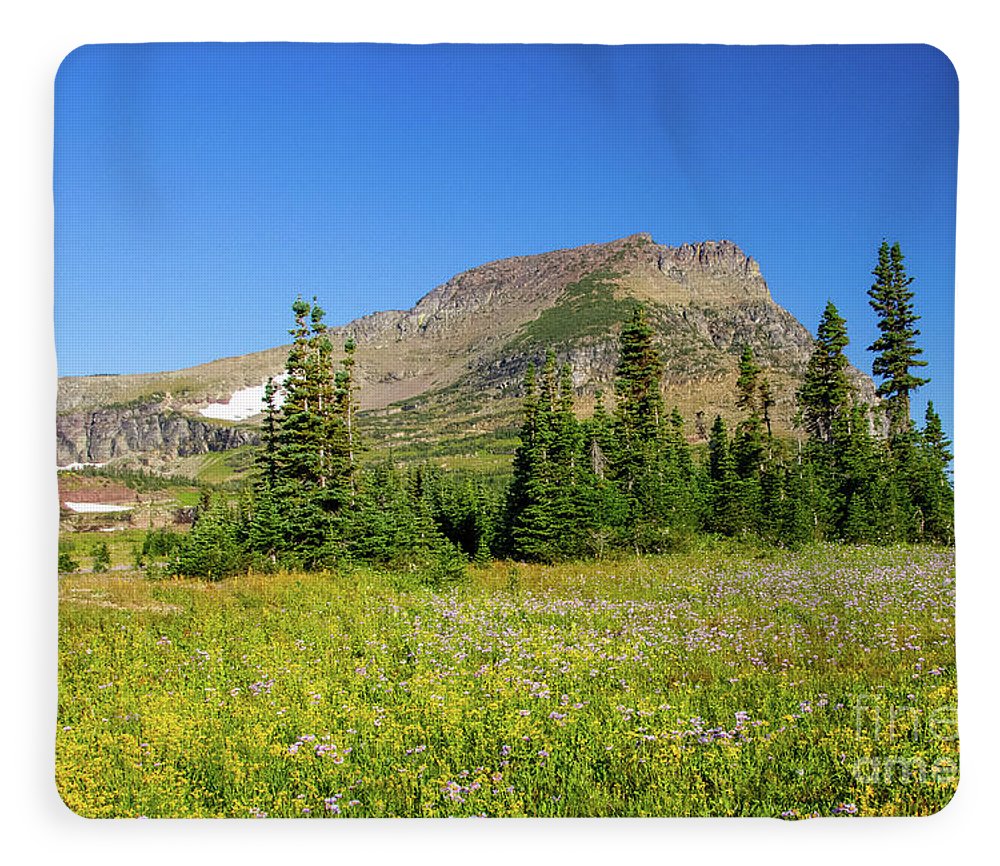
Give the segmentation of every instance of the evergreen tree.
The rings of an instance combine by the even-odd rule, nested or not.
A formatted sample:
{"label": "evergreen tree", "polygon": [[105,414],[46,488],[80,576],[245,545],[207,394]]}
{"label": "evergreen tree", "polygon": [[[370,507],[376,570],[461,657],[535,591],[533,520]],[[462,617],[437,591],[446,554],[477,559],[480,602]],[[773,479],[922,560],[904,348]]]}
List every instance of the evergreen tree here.
{"label": "evergreen tree", "polygon": [[955,537],[955,496],[949,476],[949,468],[952,459],[951,444],[945,436],[940,417],[934,410],[934,404],[928,401],[920,438],[922,461],[921,481],[917,498],[922,517],[921,535],[931,540],[946,544],[953,542]]}
{"label": "evergreen tree", "polygon": [[583,456],[586,465],[584,477],[592,492],[593,517],[589,549],[600,559],[608,550],[619,547],[625,536],[628,517],[627,502],[620,492],[614,480],[614,469],[618,460],[613,419],[606,412],[603,400],[603,392],[598,391],[595,396],[595,408],[593,416],[582,424]]}
{"label": "evergreen tree", "polygon": [[341,531],[345,509],[354,499],[355,456],[358,446],[354,422],[355,409],[353,373],[355,343],[348,339],[340,371],[334,374],[333,351],[322,308],[299,299],[293,304],[295,326],[290,332],[293,338],[286,365],[284,385],[286,396],[276,421],[277,431],[274,449],[273,503],[279,513],[283,535],[282,548],[291,561],[303,566],[319,565],[336,546],[331,544],[332,534]]}
{"label": "evergreen tree", "polygon": [[612,421],[605,409],[603,392],[599,389],[595,395],[595,407],[593,416],[581,426],[585,452],[589,460],[591,473],[598,479],[604,480],[609,470],[609,464],[614,463],[614,434]]}
{"label": "evergreen tree", "polygon": [[896,485],[886,448],[871,436],[867,406],[856,402],[837,418],[833,432],[832,469],[831,477],[837,510],[837,535],[848,542],[887,543],[898,540],[903,536],[900,491]]}
{"label": "evergreen tree", "polygon": [[551,451],[552,475],[550,511],[553,533],[551,544],[553,558],[563,559],[590,555],[592,551],[590,547],[598,514],[596,487],[583,451],[583,433],[574,411],[574,393],[571,367],[565,363],[559,371],[557,396],[552,415],[553,430]]}
{"label": "evergreen tree", "polygon": [[102,541],[95,545],[93,549],[93,572],[100,573],[106,572],[110,568],[111,562],[110,552],[107,543]]}
{"label": "evergreen tree", "polygon": [[654,342],[654,332],[647,320],[644,307],[636,308],[630,321],[623,326],[620,339],[620,358],[616,371],[616,436],[623,471],[619,473],[629,484],[632,474],[642,470],[642,464],[651,460],[651,452],[659,438],[665,413],[660,389],[663,372],[662,361]]}
{"label": "evergreen tree", "polygon": [[356,426],[357,403],[356,398],[357,387],[354,374],[356,344],[353,338],[347,338],[344,347],[345,356],[341,363],[341,369],[337,372],[334,382],[335,415],[331,417],[332,437],[335,443],[334,468],[341,478],[345,479],[350,501],[353,502],[356,489],[354,478],[357,466],[357,456],[362,449]]}
{"label": "evergreen tree", "polygon": [[421,464],[412,470],[410,486],[413,496],[424,501],[438,530],[453,544],[472,560],[480,562],[488,561],[495,538],[497,515],[497,494],[483,479],[454,472],[446,473],[435,467]]}
{"label": "evergreen tree", "polygon": [[311,486],[318,485],[322,475],[320,453],[322,438],[321,416],[318,410],[318,392],[323,389],[317,379],[323,372],[314,356],[309,322],[312,306],[300,298],[292,306],[296,326],[289,332],[293,339],[286,364],[286,376],[284,386],[287,395],[282,405],[277,450],[278,473],[286,486],[290,484]]}
{"label": "evergreen tree", "polygon": [[848,361],[842,350],[848,345],[846,322],[839,314],[833,303],[828,301],[818,327],[814,350],[809,360],[802,387],[798,393],[800,412],[804,427],[811,437],[828,444],[832,441],[834,428],[839,418],[847,411],[851,389],[847,373]]}
{"label": "evergreen tree", "polygon": [[265,571],[271,571],[277,566],[279,553],[284,546],[285,530],[272,487],[265,484],[260,487],[252,502],[249,514],[246,535],[246,546]]}
{"label": "evergreen tree", "polygon": [[513,463],[513,476],[508,489],[504,514],[502,540],[500,547],[503,555],[532,559],[544,555],[547,519],[545,508],[547,498],[545,461],[548,418],[543,408],[534,364],[528,364],[523,385],[524,395],[522,403],[523,419],[519,434],[520,443],[515,452]]}
{"label": "evergreen tree", "polygon": [[709,435],[709,497],[710,505],[706,520],[707,527],[710,531],[730,536],[737,535],[744,531],[747,525],[746,509],[750,499],[746,486],[739,477],[734,450],[730,441],[725,423],[721,416],[716,416]]}
{"label": "evergreen tree", "polygon": [[952,543],[954,539],[954,495],[949,476],[949,467],[953,456],[939,417],[935,410],[932,402],[928,402],[925,414],[925,423],[917,439],[913,467],[909,477],[912,499],[916,517],[916,540],[926,540],[942,543]]}
{"label": "evergreen tree", "polygon": [[206,495],[191,530],[187,534],[170,569],[175,574],[219,580],[242,571],[247,565],[244,549],[240,543],[238,523],[224,497],[211,497]]}
{"label": "evergreen tree", "polygon": [[663,366],[645,310],[641,306],[636,308],[630,320],[623,325],[620,338],[620,357],[616,372],[616,404],[614,420],[613,476],[619,491],[627,503],[627,528],[630,544],[636,552],[662,550],[672,545],[671,534],[680,517],[675,506],[682,491],[677,489],[677,479],[670,477],[667,442],[668,424],[661,391]]}
{"label": "evergreen tree", "polygon": [[872,272],[876,279],[869,290],[870,304],[876,313],[880,335],[868,349],[878,353],[873,363],[873,374],[882,379],[876,393],[884,398],[890,436],[897,436],[910,429],[910,392],[930,380],[913,375],[912,369],[928,365],[926,361],[918,359],[922,352],[914,340],[921,333],[914,327],[919,318],[915,313],[912,302],[914,294],[908,287],[913,283],[913,278],[907,276],[903,262],[904,257],[897,242],[890,247],[884,240],[879,248],[877,265]]}
{"label": "evergreen tree", "polygon": [[264,418],[262,428],[261,447],[259,462],[265,483],[269,490],[273,491],[277,481],[278,427],[278,412],[275,400],[277,386],[272,377],[268,377],[264,391]]}
{"label": "evergreen tree", "polygon": [[709,469],[710,479],[715,482],[721,481],[724,476],[725,466],[729,459],[729,442],[727,429],[723,418],[717,415],[710,430],[708,446],[709,456]]}
{"label": "evergreen tree", "polygon": [[773,436],[770,412],[771,408],[775,405],[775,399],[769,379],[765,376],[761,376],[758,387],[761,413],[766,429],[769,448],[773,446]]}
{"label": "evergreen tree", "polygon": [[925,423],[922,433],[922,439],[927,455],[937,464],[946,479],[948,467],[954,455],[950,452],[951,443],[945,436],[940,417],[934,408],[933,401],[928,401],[925,412]]}
{"label": "evergreen tree", "polygon": [[592,555],[603,551],[611,534],[607,523],[615,519],[614,496],[607,481],[600,477],[594,467],[594,450],[603,431],[595,431],[592,424],[587,434],[575,416],[572,374],[567,364],[558,369],[554,352],[550,350],[538,379],[530,366],[525,380],[524,419],[514,460],[514,476],[508,490],[499,550],[505,555],[531,560],[548,561]]}
{"label": "evergreen tree", "polygon": [[442,540],[424,500],[412,495],[400,473],[386,463],[380,463],[369,468],[361,480],[357,503],[349,518],[350,531],[344,534],[345,549],[350,557],[358,560],[399,565],[424,564]]}
{"label": "evergreen tree", "polygon": [[738,368],[739,372],[737,383],[737,406],[742,409],[750,416],[758,416],[758,392],[761,369],[757,364],[750,346],[746,343],[742,350]]}
{"label": "evergreen tree", "polygon": [[794,548],[819,538],[819,508],[815,497],[816,483],[812,476],[812,467],[806,462],[798,460],[786,465],[783,486],[784,495],[780,505],[780,521],[777,539],[779,545]]}

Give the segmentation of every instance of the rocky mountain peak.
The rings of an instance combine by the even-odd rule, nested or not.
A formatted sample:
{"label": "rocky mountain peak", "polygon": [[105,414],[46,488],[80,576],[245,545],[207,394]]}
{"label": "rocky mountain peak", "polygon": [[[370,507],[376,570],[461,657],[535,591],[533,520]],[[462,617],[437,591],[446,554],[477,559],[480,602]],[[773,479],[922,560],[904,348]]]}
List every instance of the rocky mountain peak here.
{"label": "rocky mountain peak", "polygon": [[[772,299],[757,262],[731,240],[707,240],[671,246],[657,243],[648,232],[638,232],[608,242],[496,260],[465,270],[428,292],[408,310],[383,310],[330,330],[335,342],[352,335],[357,341],[357,370],[362,408],[405,418],[414,406],[435,404],[448,415],[448,401],[460,401],[466,416],[479,418],[482,424],[510,423],[525,370],[551,347],[574,368],[574,381],[583,406],[599,390],[611,393],[617,356],[617,330],[638,301],[646,306],[663,351],[665,397],[688,418],[736,417],[732,397],[738,357],[744,345],[750,345],[761,365],[769,370],[777,399],[773,417],[777,425],[789,429],[795,409],[795,391],[814,343],[808,330]],[[59,455],[63,463],[105,460],[152,449],[178,455],[227,448],[254,436],[252,419],[235,435],[221,422],[202,417],[207,406],[228,403],[239,389],[255,387],[282,371],[288,347],[278,348],[170,373],[114,377],[81,377],[59,380]],[[858,372],[855,382],[864,399],[875,400],[872,381]],[[439,435],[421,428],[420,437]]]}

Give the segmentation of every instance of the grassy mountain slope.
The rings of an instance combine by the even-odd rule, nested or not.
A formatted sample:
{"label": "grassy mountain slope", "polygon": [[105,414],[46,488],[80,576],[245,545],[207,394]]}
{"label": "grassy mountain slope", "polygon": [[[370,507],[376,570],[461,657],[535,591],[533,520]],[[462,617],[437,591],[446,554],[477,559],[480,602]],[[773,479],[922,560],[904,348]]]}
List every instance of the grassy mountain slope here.
{"label": "grassy mountain slope", "polygon": [[[335,341],[355,337],[364,427],[376,449],[404,458],[422,455],[500,462],[513,448],[521,380],[528,363],[540,361],[549,345],[573,367],[581,412],[591,412],[596,391],[612,394],[619,325],[638,303],[645,305],[660,337],[665,366],[664,392],[668,405],[677,405],[689,423],[688,436],[697,441],[716,414],[735,418],[734,387],[738,355],[748,343],[772,380],[777,398],[773,415],[778,430],[791,428],[795,391],[813,344],[808,330],[773,300],[756,262],[727,240],[667,247],[643,233],[610,242],[497,261],[465,271],[425,295],[410,310],[378,312],[332,330]],[[121,460],[172,463],[175,459],[244,445],[253,440],[254,419],[239,425],[206,418],[199,411],[282,371],[288,347],[216,361],[184,370],[146,375],[70,377],[59,380],[59,462]],[[871,381],[857,373],[856,380],[863,397],[874,399]]]}

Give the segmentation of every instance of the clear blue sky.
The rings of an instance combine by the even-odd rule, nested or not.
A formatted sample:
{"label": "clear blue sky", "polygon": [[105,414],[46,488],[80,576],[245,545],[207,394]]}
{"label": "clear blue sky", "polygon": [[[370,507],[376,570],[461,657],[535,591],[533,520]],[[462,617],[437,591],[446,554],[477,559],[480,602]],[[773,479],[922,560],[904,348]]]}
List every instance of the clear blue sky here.
{"label": "clear blue sky", "polygon": [[952,431],[955,199],[958,117],[957,79],[947,58],[929,46],[750,47],[686,46],[427,46],[195,43],[83,46],[65,60],[57,76],[55,133],[56,333],[60,375],[173,369],[285,343],[294,295],[318,295],[333,325],[377,309],[404,308],[455,273],[490,260],[648,232],[661,244],[729,238],[758,260],[775,299],[814,331],[826,300],[832,299],[848,322],[851,361],[870,373],[875,324],[866,293],[880,240],[900,241],[911,276],[931,384],[914,395],[915,416],[930,397]]}

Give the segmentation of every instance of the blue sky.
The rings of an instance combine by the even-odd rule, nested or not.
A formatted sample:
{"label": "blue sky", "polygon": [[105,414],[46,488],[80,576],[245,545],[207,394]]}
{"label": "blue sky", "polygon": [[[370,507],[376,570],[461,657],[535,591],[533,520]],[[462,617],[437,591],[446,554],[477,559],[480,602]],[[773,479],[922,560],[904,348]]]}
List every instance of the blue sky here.
{"label": "blue sky", "polygon": [[931,384],[915,394],[914,414],[931,398],[952,431],[955,193],[958,119],[957,80],[948,58],[929,46],[750,47],[690,46],[433,46],[177,43],[83,46],[65,60],[57,76],[55,141],[56,335],[60,375],[173,369],[286,343],[290,304],[297,293],[318,295],[333,324],[376,310],[407,307],[453,274],[488,260],[611,239],[644,230],[665,245],[727,237],[759,261],[774,298],[813,331],[828,298],[848,321],[851,360],[869,372],[875,324],[866,296],[880,240],[899,241],[911,276]]}

